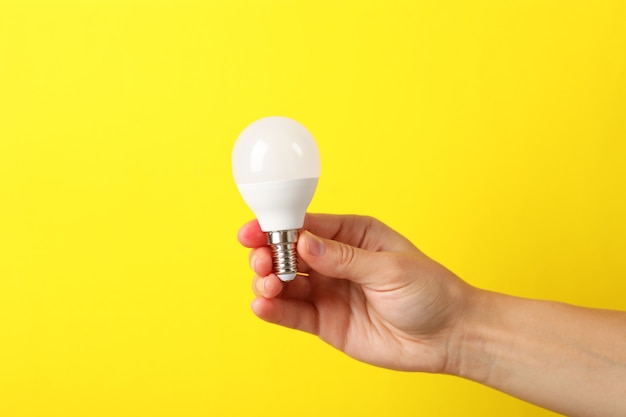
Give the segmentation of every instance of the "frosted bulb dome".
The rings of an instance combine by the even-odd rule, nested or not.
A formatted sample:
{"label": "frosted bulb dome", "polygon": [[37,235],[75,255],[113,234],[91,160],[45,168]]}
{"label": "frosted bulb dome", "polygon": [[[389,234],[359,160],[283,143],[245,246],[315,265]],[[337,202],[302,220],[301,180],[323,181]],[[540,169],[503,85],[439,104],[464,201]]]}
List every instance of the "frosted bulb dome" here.
{"label": "frosted bulb dome", "polygon": [[283,181],[308,178],[319,178],[320,172],[320,154],[315,140],[305,127],[293,120],[282,116],[273,116],[257,120],[244,129],[238,138],[233,150],[232,159],[233,172],[236,184],[243,184],[274,181]]}

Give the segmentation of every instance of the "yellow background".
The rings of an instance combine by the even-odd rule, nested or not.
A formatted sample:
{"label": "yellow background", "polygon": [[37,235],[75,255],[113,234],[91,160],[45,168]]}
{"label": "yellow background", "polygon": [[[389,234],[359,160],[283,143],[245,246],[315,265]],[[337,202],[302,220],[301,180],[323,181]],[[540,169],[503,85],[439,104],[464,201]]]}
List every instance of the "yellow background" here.
{"label": "yellow background", "polygon": [[254,119],[276,114],[297,118],[317,137],[322,155],[322,177],[310,211],[375,215],[411,238],[419,247],[477,286],[519,295],[615,309],[626,309],[626,4],[622,1],[231,1],[0,1],[0,416],[546,416],[550,413],[477,384],[452,377],[392,372],[355,362],[311,336],[271,326],[255,318],[248,308],[252,297],[246,250],[236,243],[236,230],[252,216],[238,194],[231,176],[230,153],[237,134]]}

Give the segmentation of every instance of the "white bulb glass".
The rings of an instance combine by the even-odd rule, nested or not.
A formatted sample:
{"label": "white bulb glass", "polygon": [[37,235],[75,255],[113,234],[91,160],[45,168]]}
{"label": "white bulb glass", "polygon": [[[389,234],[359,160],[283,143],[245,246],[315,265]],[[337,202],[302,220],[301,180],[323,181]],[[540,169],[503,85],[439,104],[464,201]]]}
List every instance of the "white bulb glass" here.
{"label": "white bulb glass", "polygon": [[243,130],[237,139],[232,153],[232,164],[234,179],[243,198],[257,218],[262,230],[268,233],[268,242],[272,247],[274,262],[274,269],[280,279],[284,281],[292,280],[296,275],[295,243],[297,239],[297,232],[303,225],[305,214],[314,194],[320,174],[320,156],[318,147],[313,137],[304,126],[293,120],[282,116],[272,116],[255,121]]}

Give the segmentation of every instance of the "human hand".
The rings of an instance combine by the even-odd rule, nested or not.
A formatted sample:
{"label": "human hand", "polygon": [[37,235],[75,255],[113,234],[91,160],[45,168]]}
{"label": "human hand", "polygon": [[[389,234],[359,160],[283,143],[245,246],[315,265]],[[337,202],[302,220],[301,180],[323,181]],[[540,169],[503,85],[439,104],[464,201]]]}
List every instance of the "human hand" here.
{"label": "human hand", "polygon": [[299,276],[293,281],[283,284],[272,271],[271,251],[266,245],[266,236],[255,220],[242,227],[238,235],[240,243],[251,249],[250,264],[256,275],[253,280],[253,288],[256,298],[252,304],[252,309],[258,317],[269,322],[311,333],[356,359],[385,368],[410,371],[451,372],[449,368],[455,366],[450,356],[459,340],[464,302],[473,289],[444,267],[427,257],[405,238],[379,221],[369,217],[308,214],[297,244],[300,271],[309,273],[308,277]]}

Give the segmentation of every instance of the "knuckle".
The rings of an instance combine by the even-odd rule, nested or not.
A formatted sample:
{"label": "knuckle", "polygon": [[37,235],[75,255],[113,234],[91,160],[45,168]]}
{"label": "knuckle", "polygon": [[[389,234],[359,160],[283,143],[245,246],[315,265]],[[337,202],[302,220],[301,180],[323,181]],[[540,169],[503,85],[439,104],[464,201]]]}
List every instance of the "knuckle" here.
{"label": "knuckle", "polygon": [[339,263],[344,266],[347,267],[351,266],[354,262],[356,257],[356,252],[355,248],[349,245],[343,244],[339,244]]}
{"label": "knuckle", "polygon": [[408,268],[408,261],[405,257],[395,253],[388,253],[384,260],[387,269],[395,271],[406,271]]}

